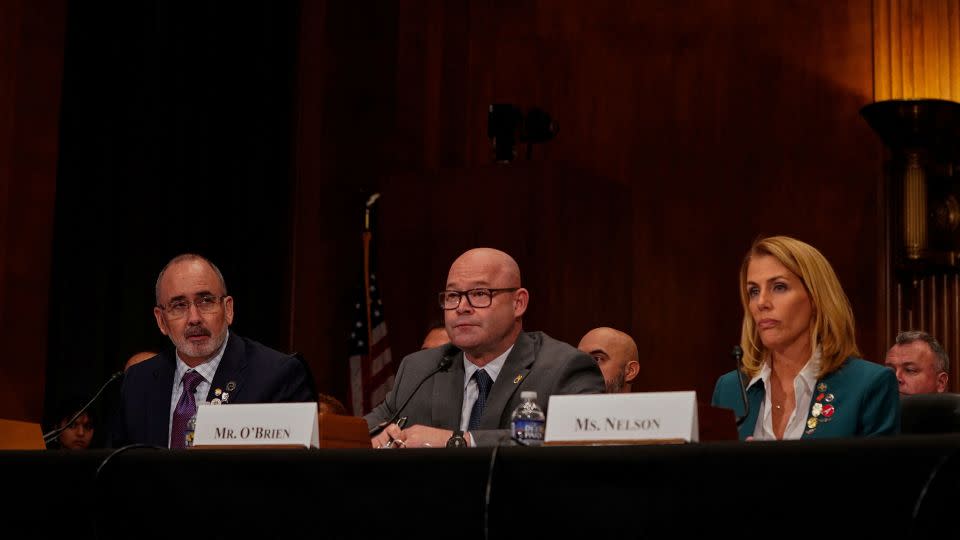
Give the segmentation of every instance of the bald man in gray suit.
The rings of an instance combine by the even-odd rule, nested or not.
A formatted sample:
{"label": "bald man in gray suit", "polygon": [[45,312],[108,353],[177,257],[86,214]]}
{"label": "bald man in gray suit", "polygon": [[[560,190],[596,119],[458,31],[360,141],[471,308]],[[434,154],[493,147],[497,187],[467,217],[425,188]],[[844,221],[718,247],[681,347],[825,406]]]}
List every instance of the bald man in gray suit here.
{"label": "bald man in gray suit", "polygon": [[442,447],[458,439],[477,446],[495,445],[510,438],[510,415],[519,404],[521,391],[537,391],[539,405],[547,412],[549,396],[556,394],[604,393],[605,384],[601,371],[589,355],[539,332],[522,332],[522,317],[528,305],[529,292],[522,288],[518,264],[506,252],[480,247],[464,253],[451,265],[445,291],[440,294],[446,328],[452,342],[448,345],[411,354],[402,361],[395,379],[395,385],[384,401],[365,417],[371,429],[380,426],[394,417],[405,401],[410,400],[400,413],[408,419],[405,429],[389,423],[382,432],[371,439],[372,447]]}

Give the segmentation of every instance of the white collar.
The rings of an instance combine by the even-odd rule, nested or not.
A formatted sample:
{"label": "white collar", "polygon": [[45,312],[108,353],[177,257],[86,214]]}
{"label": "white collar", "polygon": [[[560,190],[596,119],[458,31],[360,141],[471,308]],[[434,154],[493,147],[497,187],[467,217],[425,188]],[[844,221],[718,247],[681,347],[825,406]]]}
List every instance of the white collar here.
{"label": "white collar", "polygon": [[464,382],[464,388],[468,384],[475,372],[480,369],[484,369],[493,381],[495,381],[503,367],[507,358],[514,347],[512,344],[506,351],[485,365],[481,368],[469,361],[464,353],[463,359],[465,375]]}
{"label": "white collar", "polygon": [[[822,352],[821,347],[817,346],[810,358],[798,374],[798,375],[808,389],[812,391],[816,383],[820,369]],[[752,378],[746,388],[748,389],[758,381],[762,381],[765,388],[769,388],[769,381],[772,371],[769,360],[765,360],[762,366],[760,373]]]}

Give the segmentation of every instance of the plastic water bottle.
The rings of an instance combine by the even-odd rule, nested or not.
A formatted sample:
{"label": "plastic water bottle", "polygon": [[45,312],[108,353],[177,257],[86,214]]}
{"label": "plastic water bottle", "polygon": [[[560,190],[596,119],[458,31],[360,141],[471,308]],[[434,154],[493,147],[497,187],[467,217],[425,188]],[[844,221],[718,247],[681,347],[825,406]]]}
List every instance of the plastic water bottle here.
{"label": "plastic water bottle", "polygon": [[536,403],[537,393],[533,391],[522,391],[521,396],[521,403],[512,414],[511,425],[513,436],[531,446],[543,445],[545,425],[545,416],[542,410]]}

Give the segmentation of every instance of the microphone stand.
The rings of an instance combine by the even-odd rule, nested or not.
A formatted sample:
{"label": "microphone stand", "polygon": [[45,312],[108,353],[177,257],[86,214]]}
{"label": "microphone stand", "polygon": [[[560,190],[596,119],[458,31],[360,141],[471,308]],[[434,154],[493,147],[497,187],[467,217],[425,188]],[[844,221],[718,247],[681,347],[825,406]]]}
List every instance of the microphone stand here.
{"label": "microphone stand", "polygon": [[749,401],[746,394],[746,390],[743,379],[741,370],[743,351],[739,345],[733,347],[732,354],[736,362],[736,374],[742,399],[744,406],[744,415],[736,417],[736,426],[739,428],[749,415],[750,411]]}
{"label": "microphone stand", "polygon": [[448,356],[443,356],[436,369],[423,378],[391,418],[375,426],[369,430],[369,436],[373,437],[379,434],[389,425],[397,421],[402,411],[424,383],[431,378],[437,373],[441,371],[446,371],[452,365],[453,359]]}
{"label": "microphone stand", "polygon": [[91,405],[95,402],[106,388],[114,381],[124,376],[123,370],[115,373],[105,382],[91,399],[61,427],[55,429],[43,435],[44,444],[48,444],[55,439],[77,419],[88,410]]}

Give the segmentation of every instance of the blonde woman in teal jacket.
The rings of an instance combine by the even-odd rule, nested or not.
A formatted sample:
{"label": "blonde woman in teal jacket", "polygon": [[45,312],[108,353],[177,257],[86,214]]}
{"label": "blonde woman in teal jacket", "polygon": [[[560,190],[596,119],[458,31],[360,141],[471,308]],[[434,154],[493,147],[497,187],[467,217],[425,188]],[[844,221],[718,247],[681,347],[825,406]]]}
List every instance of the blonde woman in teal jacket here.
{"label": "blonde woman in teal jacket", "polygon": [[[718,380],[713,398],[713,405],[732,409],[744,419],[739,427],[740,439],[773,440],[884,435],[897,434],[900,425],[898,385],[894,373],[883,366],[861,359],[856,344],[852,309],[832,267],[819,251],[804,242],[784,236],[757,239],[746,256],[740,270],[741,299],[744,310],[741,339],[743,354],[741,371],[726,373]],[[749,410],[745,412],[738,377],[744,382]]]}

